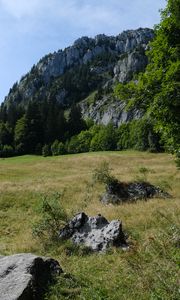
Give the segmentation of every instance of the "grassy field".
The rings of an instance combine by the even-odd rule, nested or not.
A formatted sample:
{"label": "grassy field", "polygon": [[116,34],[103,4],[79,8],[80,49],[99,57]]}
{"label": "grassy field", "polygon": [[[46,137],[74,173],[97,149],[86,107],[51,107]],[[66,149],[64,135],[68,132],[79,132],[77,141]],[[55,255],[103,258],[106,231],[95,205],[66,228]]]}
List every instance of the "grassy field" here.
{"label": "grassy field", "polygon": [[[178,288],[178,218],[180,211],[180,172],[176,168],[172,156],[167,154],[156,154],[128,151],[126,152],[104,152],[62,156],[48,158],[32,156],[25,156],[14,158],[0,159],[0,255],[6,255],[21,252],[31,252],[51,256],[59,261],[65,272],[71,274],[74,278],[60,279],[46,298],[51,300],[64,299],[114,300],[125,299],[164,299],[171,300],[179,299]],[[122,219],[124,230],[129,235],[130,250],[125,252],[119,249],[112,249],[106,254],[88,254],[76,252],[69,255],[64,244],[57,244],[46,246],[32,236],[32,225],[38,217],[38,212],[37,208],[44,194],[55,192],[60,192],[64,189],[64,196],[62,200],[62,204],[70,215],[83,210],[91,216],[100,213],[110,220],[115,219]],[[139,201],[135,203],[116,206],[110,205],[106,206],[100,203],[99,198],[104,189],[103,185],[97,184],[92,184],[92,177],[93,171],[102,161],[107,161],[112,169],[112,174],[122,181],[131,181],[143,176],[141,169],[146,168],[148,181],[168,191],[173,197],[169,199],[154,199],[147,201]]]}

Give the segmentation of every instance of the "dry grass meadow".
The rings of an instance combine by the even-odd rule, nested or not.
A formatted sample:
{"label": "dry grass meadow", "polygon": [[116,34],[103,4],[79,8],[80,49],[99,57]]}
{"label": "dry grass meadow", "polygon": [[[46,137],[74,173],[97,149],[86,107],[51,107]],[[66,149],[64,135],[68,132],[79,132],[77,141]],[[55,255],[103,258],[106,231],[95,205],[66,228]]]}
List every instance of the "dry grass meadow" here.
{"label": "dry grass meadow", "polygon": [[[26,156],[4,159],[0,159],[0,255],[5,255],[23,252],[31,252],[51,256],[58,259],[65,272],[71,274],[74,279],[60,280],[49,292],[47,298],[52,300],[63,299],[115,300],[124,299],[151,299],[174,300],[179,298],[178,289],[178,261],[179,257],[178,250],[178,236],[180,204],[180,172],[176,168],[172,156],[168,154],[156,154],[141,152],[127,151],[125,152],[105,152],[49,157]],[[100,213],[110,220],[115,219],[122,220],[124,229],[127,234],[130,245],[129,251],[124,251],[112,248],[107,254],[94,254],[76,253],[69,255],[61,243],[44,247],[41,242],[32,236],[32,225],[38,217],[37,207],[43,195],[52,192],[59,192],[64,191],[64,196],[61,203],[70,216],[83,210],[91,216]],[[147,180],[151,183],[159,186],[167,191],[172,195],[171,199],[154,199],[116,206],[110,205],[106,206],[100,203],[99,198],[104,189],[103,185],[93,183],[92,178],[93,170],[99,166],[102,161],[108,161],[112,170],[112,174],[122,181],[132,181],[145,175],[141,174],[142,167],[147,169]]]}

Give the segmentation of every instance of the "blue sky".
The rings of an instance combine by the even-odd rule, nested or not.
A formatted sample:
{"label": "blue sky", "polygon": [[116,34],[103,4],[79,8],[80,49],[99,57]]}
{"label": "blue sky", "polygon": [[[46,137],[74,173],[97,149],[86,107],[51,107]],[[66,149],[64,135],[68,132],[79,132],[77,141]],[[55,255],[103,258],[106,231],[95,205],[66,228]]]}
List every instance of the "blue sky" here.
{"label": "blue sky", "polygon": [[116,35],[124,30],[131,29],[136,29],[140,27],[148,27],[152,28],[154,24],[156,24],[160,21],[159,9],[164,8],[166,4],[166,0],[0,0],[0,103],[4,99],[13,83],[19,80],[21,76],[28,72],[34,63],[35,65],[41,57],[49,53],[66,47],[70,45],[79,37],[86,35],[92,37],[100,33],[104,33],[108,35]]}

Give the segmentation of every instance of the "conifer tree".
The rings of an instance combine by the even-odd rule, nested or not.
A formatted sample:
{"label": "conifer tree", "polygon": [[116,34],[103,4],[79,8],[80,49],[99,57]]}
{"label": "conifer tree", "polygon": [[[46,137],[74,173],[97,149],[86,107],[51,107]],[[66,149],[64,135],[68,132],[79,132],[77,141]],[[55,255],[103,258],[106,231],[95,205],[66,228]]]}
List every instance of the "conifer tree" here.
{"label": "conifer tree", "polygon": [[68,129],[70,137],[77,134],[82,130],[86,129],[86,125],[84,120],[82,118],[81,110],[79,105],[73,104],[70,111],[68,122]]}

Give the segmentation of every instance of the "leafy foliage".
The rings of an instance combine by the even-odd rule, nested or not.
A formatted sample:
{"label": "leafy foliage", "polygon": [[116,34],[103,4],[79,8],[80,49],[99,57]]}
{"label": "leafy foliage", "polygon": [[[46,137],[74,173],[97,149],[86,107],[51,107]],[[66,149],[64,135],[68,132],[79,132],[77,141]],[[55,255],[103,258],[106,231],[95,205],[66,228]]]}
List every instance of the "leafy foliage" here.
{"label": "leafy foliage", "polygon": [[79,153],[93,151],[105,151],[129,149],[144,150],[148,150],[153,152],[157,152],[162,150],[160,143],[160,136],[156,133],[155,133],[151,119],[146,117],[139,120],[135,120],[121,125],[117,129],[111,122],[107,125],[95,125],[89,119],[86,123],[82,118],[80,109],[81,108],[75,105],[71,108],[68,118],[65,118],[64,113],[61,109],[59,114],[54,117],[56,104],[49,108],[52,113],[48,112],[48,106],[44,103],[38,107],[36,103],[34,105],[32,102],[26,113],[19,119],[17,121],[13,129],[8,123],[0,122],[0,140],[1,150],[0,155],[5,156],[6,151],[2,152],[3,146],[8,145],[12,148],[7,155],[8,157],[12,152],[12,156],[30,153],[44,156],[55,155],[60,155],[68,153]]}
{"label": "leafy foliage", "polygon": [[55,140],[51,146],[51,151],[53,156],[56,156],[60,154],[59,151],[59,141],[57,140]]}
{"label": "leafy foliage", "polygon": [[161,22],[155,29],[155,39],[150,44],[149,52],[147,52],[149,63],[146,69],[145,73],[139,75],[138,82],[131,82],[125,85],[119,84],[116,89],[116,93],[121,99],[125,99],[128,103],[128,107],[137,107],[143,110],[155,120],[155,128],[162,136],[167,146],[173,151],[180,148],[180,143],[180,83],[179,84],[180,73],[180,4],[179,0],[168,0],[166,9],[161,12]]}
{"label": "leafy foliage", "polygon": [[118,181],[115,177],[111,175],[111,171],[109,165],[105,160],[104,162],[102,162],[100,166],[96,169],[94,171],[93,177],[96,183],[97,182],[102,183],[106,185],[107,186],[109,186],[117,183]]}
{"label": "leafy foliage", "polygon": [[128,123],[122,124],[117,130],[118,141],[117,142],[117,148],[118,150],[129,149],[134,149],[142,151],[146,151],[147,150],[151,152],[158,152],[163,150],[162,146],[160,142],[160,136],[154,130],[152,121],[148,118],[143,117],[145,118],[143,118],[139,120],[134,120]]}
{"label": "leafy foliage", "polygon": [[116,149],[116,145],[117,139],[115,127],[111,123],[106,126],[102,126],[100,130],[94,135],[91,141],[90,150],[93,151],[103,151],[114,150]]}
{"label": "leafy foliage", "polygon": [[59,231],[62,227],[67,221],[67,214],[66,212],[60,203],[60,199],[64,195],[59,193],[55,193],[51,195],[45,195],[42,200],[40,204],[40,220],[36,223],[33,226],[33,234],[34,236],[39,238],[43,241],[47,242],[49,240],[53,240],[57,241],[58,239]]}
{"label": "leafy foliage", "polygon": [[0,144],[11,144],[13,139],[13,135],[12,130],[8,123],[6,123],[0,122]]}
{"label": "leafy foliage", "polygon": [[14,155],[14,150],[12,146],[10,145],[6,145],[7,144],[3,145],[0,145],[0,157],[6,158],[4,157],[10,157]]}
{"label": "leafy foliage", "polygon": [[52,154],[50,146],[47,144],[45,144],[42,149],[42,155],[45,157],[53,155]]}
{"label": "leafy foliage", "polygon": [[14,132],[14,140],[16,148],[17,149],[19,154],[23,154],[27,152],[28,150],[27,146],[28,142],[27,143],[28,127],[28,121],[25,115],[17,121]]}

